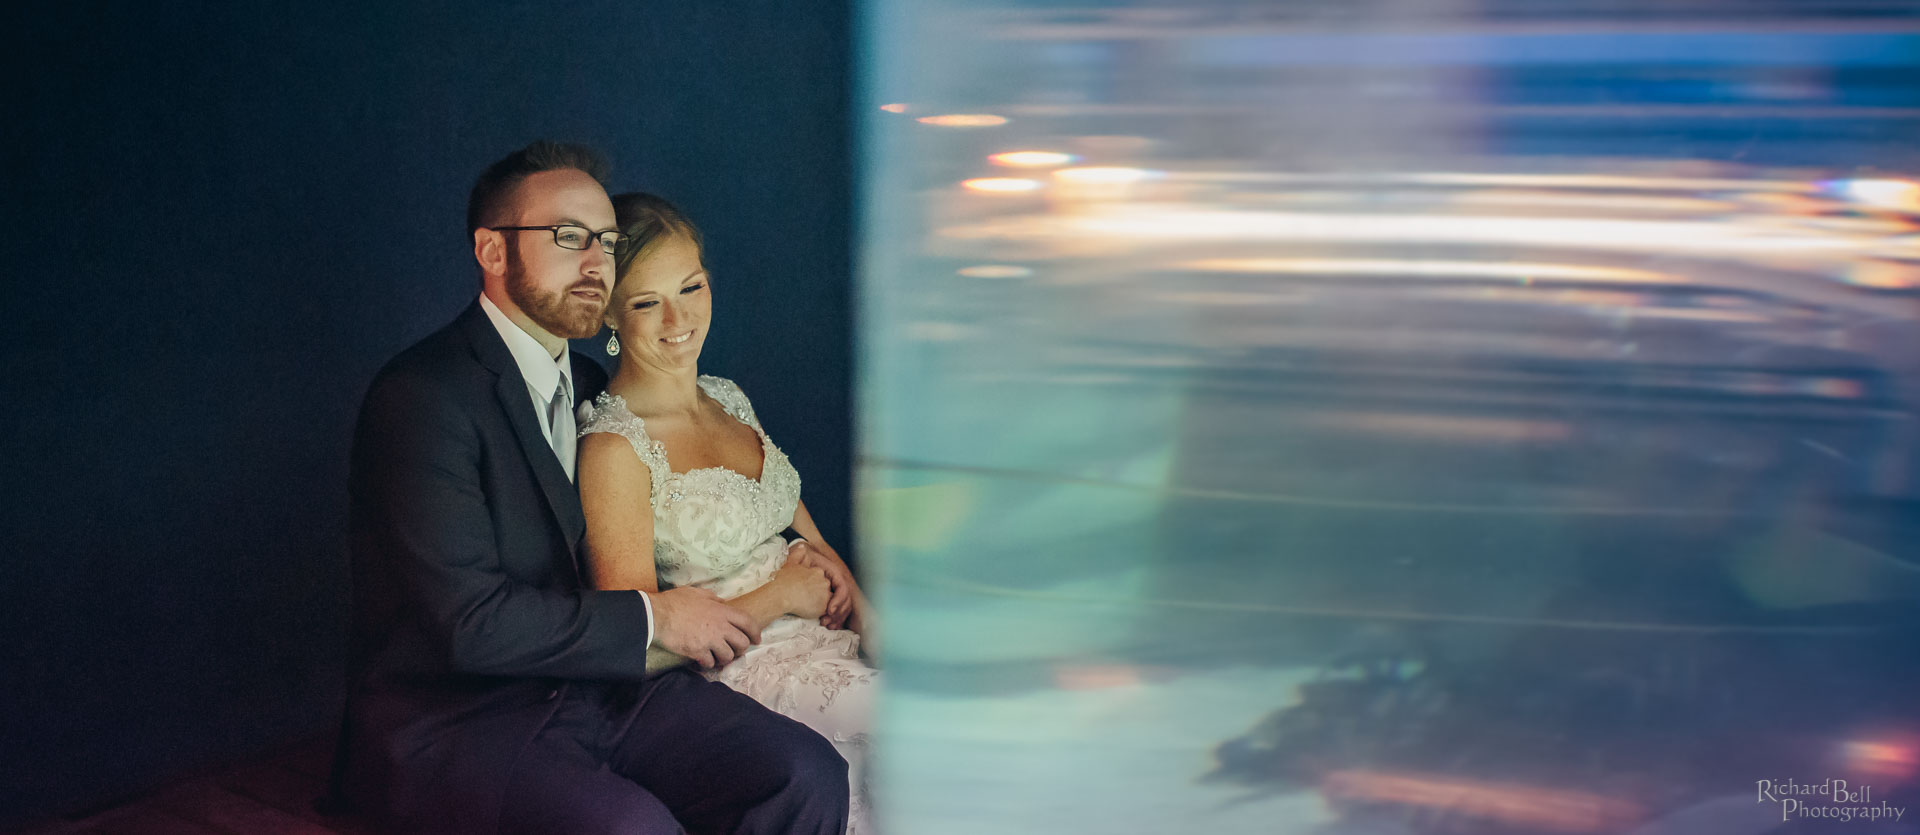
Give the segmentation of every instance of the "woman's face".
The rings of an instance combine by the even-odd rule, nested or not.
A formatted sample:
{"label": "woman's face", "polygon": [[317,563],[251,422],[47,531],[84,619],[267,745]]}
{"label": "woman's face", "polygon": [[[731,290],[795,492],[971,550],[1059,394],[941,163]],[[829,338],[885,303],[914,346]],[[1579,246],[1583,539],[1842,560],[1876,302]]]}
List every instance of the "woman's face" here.
{"label": "woman's face", "polygon": [[674,372],[695,367],[706,336],[711,315],[711,297],[709,283],[698,246],[684,235],[674,234],[631,263],[627,271],[619,277],[606,315],[609,326],[616,328],[622,349],[621,361]]}

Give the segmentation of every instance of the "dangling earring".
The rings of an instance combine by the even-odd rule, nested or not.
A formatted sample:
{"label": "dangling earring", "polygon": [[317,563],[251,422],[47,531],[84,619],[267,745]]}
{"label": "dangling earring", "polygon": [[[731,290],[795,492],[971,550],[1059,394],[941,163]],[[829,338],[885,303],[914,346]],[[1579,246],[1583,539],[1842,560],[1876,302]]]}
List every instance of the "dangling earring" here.
{"label": "dangling earring", "polygon": [[610,356],[619,356],[621,349],[616,330],[610,336],[606,344],[606,353]]}

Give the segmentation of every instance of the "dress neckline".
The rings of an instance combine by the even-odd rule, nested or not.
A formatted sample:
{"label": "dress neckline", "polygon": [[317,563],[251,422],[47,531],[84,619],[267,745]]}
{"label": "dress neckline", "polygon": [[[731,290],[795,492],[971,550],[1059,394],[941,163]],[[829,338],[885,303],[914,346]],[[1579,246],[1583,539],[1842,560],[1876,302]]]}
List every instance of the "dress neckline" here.
{"label": "dress neckline", "polygon": [[[769,447],[770,439],[764,431],[736,414],[709,391],[706,384],[707,377],[703,375],[700,379],[701,392],[722,407],[722,411],[755,432],[761,442],[762,461],[759,476],[750,476],[723,465],[695,468],[682,472],[673,472],[664,444],[650,435],[646,436],[649,443],[658,454],[668,473],[667,477],[686,476],[696,473],[711,471],[729,473],[756,485],[761,485],[771,459]],[[622,395],[607,391],[600,396],[606,399],[609,405],[616,405],[630,418],[640,423],[643,433],[645,429],[645,420],[632,411]]]}

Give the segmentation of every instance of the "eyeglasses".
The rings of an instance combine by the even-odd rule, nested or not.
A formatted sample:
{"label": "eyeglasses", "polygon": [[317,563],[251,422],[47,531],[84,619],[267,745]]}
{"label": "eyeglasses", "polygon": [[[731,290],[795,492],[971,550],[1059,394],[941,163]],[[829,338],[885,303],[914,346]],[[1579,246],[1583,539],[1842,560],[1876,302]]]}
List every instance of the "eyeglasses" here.
{"label": "eyeglasses", "polygon": [[551,231],[555,245],[571,250],[582,251],[587,250],[592,241],[597,239],[605,254],[615,254],[624,245],[627,236],[617,231],[611,230],[595,233],[584,227],[573,225],[554,225],[550,226],[524,226],[486,227],[493,231]]}

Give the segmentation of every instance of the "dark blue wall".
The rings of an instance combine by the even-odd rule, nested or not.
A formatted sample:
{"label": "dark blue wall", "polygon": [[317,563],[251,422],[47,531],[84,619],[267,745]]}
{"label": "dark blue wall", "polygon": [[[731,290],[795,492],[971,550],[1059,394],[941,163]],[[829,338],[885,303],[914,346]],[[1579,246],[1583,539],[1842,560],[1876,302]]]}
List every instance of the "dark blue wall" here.
{"label": "dark blue wall", "polygon": [[586,141],[615,160],[614,188],[649,188],[680,202],[707,233],[718,307],[702,370],[736,378],[807,479],[806,497],[825,533],[849,553],[850,313],[849,10],[842,4],[588,2],[567,4],[508,3],[477,9],[406,3],[290,10],[274,6],[45,4],[9,25],[8,57],[25,60],[6,107],[5,358],[5,545],[0,652],[0,822],[86,806],[331,725],[338,709],[345,609],[344,478],[350,425],[366,380],[388,356],[453,317],[478,291],[462,228],[466,191],[483,165],[537,137]]}

